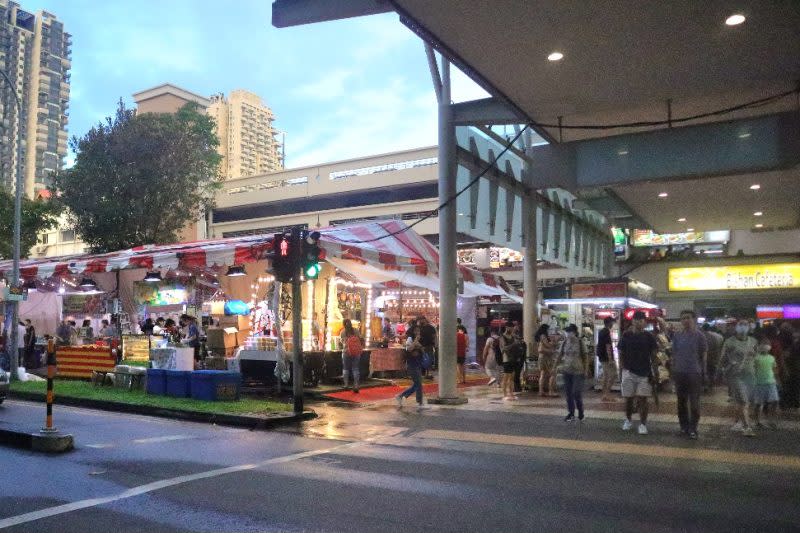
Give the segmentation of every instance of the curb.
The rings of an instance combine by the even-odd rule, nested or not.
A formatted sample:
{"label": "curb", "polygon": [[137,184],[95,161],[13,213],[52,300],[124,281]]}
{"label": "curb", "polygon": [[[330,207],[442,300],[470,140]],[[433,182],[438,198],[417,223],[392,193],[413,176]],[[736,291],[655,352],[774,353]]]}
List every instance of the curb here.
{"label": "curb", "polygon": [[74,446],[73,436],[57,432],[53,433],[43,433],[21,429],[5,428],[0,428],[0,444],[4,444],[9,446],[41,452],[48,453],[60,453],[72,450]]}
{"label": "curb", "polygon": [[[56,405],[80,407],[131,414],[135,414],[188,421],[254,429],[269,429],[298,422],[317,418],[317,413],[312,410],[307,410],[298,415],[288,412],[280,412],[272,415],[258,416],[239,415],[159,408],[141,405],[117,402],[60,396]],[[31,392],[13,392],[9,398],[13,399],[40,402],[45,402],[45,395]]]}

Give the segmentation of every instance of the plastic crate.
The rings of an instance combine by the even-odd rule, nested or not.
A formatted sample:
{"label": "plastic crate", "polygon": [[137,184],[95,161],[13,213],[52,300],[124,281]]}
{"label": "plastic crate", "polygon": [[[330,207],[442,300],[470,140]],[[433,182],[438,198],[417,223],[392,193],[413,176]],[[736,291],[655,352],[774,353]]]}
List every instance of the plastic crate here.
{"label": "plastic crate", "polygon": [[191,396],[193,399],[209,401],[234,401],[240,398],[242,378],[241,374],[237,372],[222,371],[214,370],[200,370],[191,373]]}
{"label": "plastic crate", "polygon": [[146,390],[147,394],[158,395],[166,395],[166,371],[162,369],[147,369],[146,376]]}
{"label": "plastic crate", "polygon": [[191,396],[191,371],[173,370],[165,370],[166,380],[166,395],[173,397],[186,398]]}

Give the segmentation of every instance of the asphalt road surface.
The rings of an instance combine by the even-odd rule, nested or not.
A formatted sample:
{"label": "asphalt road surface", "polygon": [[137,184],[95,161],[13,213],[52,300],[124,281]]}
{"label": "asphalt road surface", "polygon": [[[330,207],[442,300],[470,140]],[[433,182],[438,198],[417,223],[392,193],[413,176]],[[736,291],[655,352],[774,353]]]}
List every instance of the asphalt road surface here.
{"label": "asphalt road surface", "polygon": [[[659,532],[800,531],[800,432],[795,429],[767,432],[749,440],[720,426],[704,426],[700,441],[686,441],[674,435],[675,424],[651,423],[649,436],[621,432],[618,419],[590,418],[582,423],[565,424],[559,417],[521,412],[437,408],[421,411],[383,406],[345,410],[327,408],[320,419],[278,431],[253,431],[72,408],[57,408],[56,425],[75,434],[77,450],[59,457],[0,447],[0,530],[12,532],[158,532],[181,531],[443,532],[614,531]],[[0,408],[0,424],[43,418],[43,406],[10,400]]]}

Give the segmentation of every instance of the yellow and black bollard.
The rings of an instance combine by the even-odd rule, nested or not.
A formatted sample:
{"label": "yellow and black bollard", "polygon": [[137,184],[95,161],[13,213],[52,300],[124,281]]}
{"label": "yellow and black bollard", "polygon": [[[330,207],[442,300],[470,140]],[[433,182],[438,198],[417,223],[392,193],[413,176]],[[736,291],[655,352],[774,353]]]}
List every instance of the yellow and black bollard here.
{"label": "yellow and black bollard", "polygon": [[53,339],[49,339],[47,347],[47,383],[46,406],[46,422],[45,427],[40,431],[47,433],[54,433],[58,431],[53,425],[53,421],[52,410],[54,398],[53,381],[56,374],[56,362],[55,343]]}

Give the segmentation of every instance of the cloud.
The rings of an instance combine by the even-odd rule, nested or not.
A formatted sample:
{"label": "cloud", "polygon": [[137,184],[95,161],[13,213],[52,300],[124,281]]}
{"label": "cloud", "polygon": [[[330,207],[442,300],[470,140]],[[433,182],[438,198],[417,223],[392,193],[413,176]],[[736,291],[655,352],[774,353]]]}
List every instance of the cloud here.
{"label": "cloud", "polygon": [[337,99],[344,95],[346,83],[352,76],[352,71],[345,69],[336,69],[326,73],[321,77],[315,80],[300,86],[294,92],[294,96],[306,99],[308,98],[320,101],[327,101]]}

